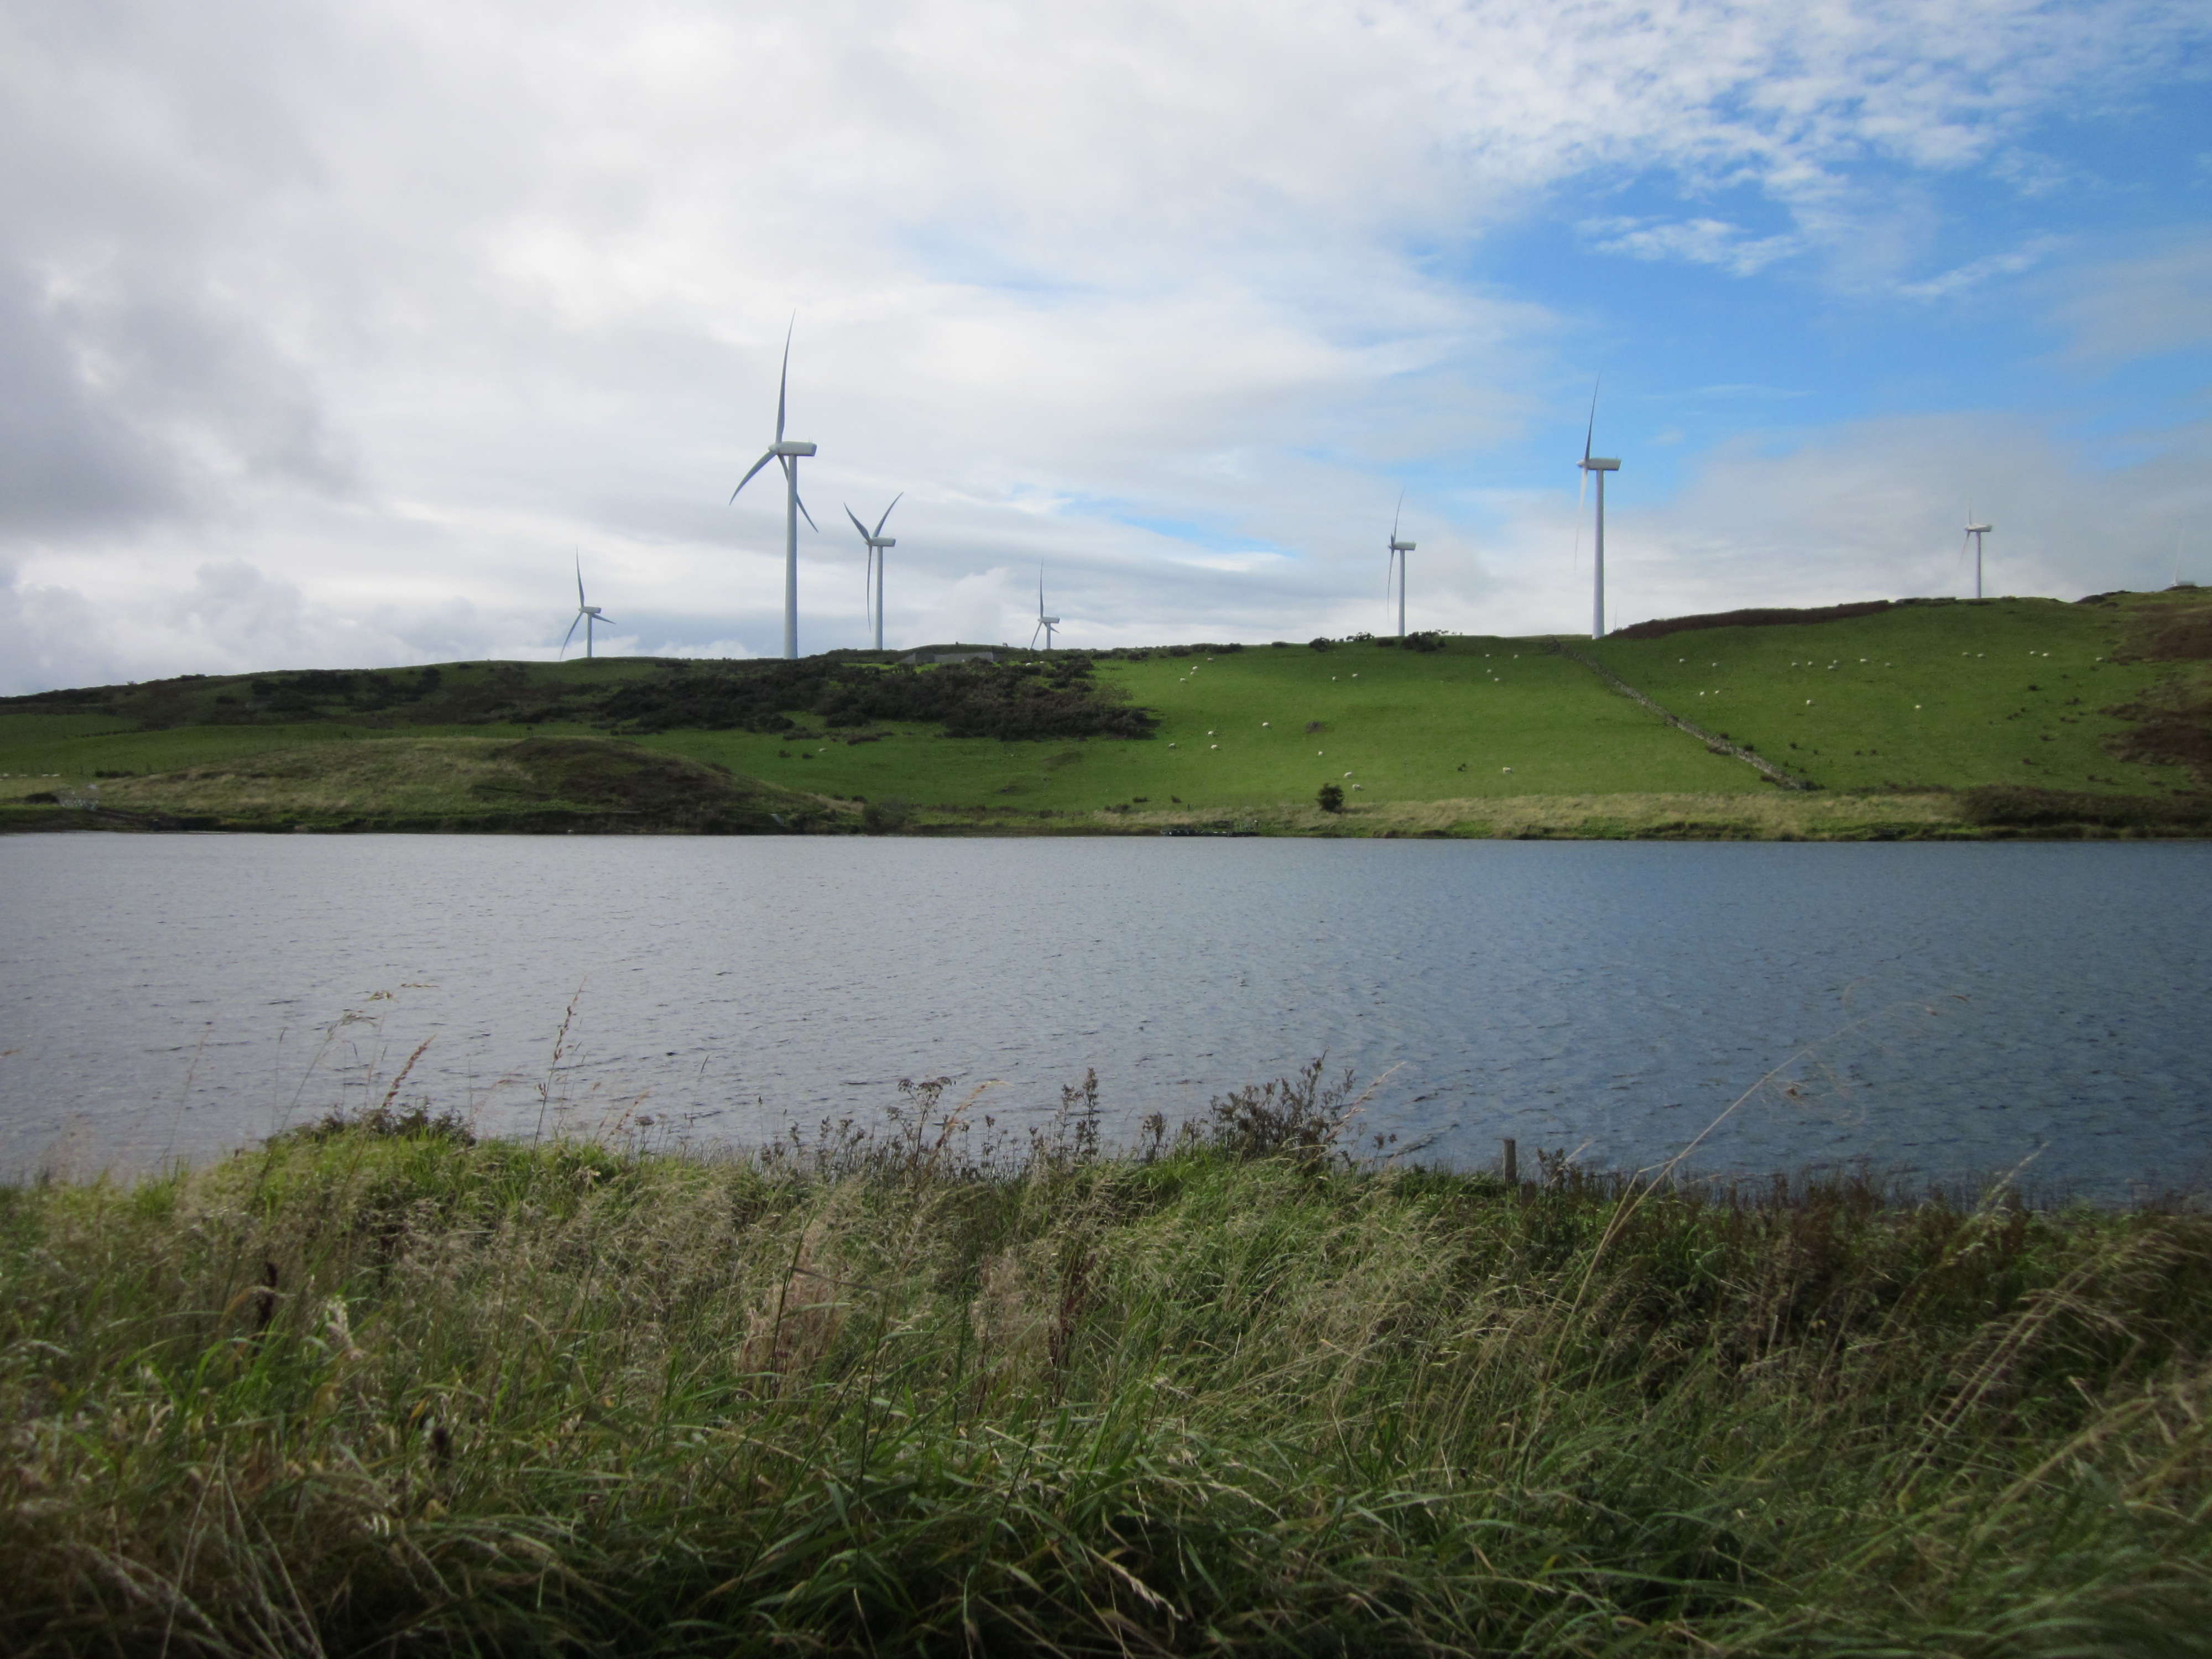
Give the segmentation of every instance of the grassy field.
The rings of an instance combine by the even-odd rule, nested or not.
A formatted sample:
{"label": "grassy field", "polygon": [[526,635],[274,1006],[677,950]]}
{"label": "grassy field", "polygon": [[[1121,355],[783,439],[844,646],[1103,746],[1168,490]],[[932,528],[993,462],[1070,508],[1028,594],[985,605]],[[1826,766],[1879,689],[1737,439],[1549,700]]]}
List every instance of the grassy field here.
{"label": "grassy field", "polygon": [[994,805],[1065,812],[1180,803],[1237,816],[1279,803],[1310,803],[1321,782],[1335,779],[1359,805],[1476,797],[1628,792],[1723,793],[1759,789],[1756,775],[1670,731],[1652,714],[1612,694],[1586,672],[1534,641],[1452,639],[1444,651],[1423,655],[1359,643],[1319,653],[1304,646],[1102,662],[1100,676],[1160,716],[1157,736],[1142,743],[1107,740],[1023,744],[944,741],[915,731],[878,744],[788,743],[739,732],[678,732],[654,740],[738,770],[872,799],[890,796],[922,804]]}
{"label": "grassy field", "polygon": [[15,1655],[962,1653],[2087,1656],[2166,1659],[2212,1649],[2212,1219],[2183,1211],[2110,1212],[1887,1197],[1861,1183],[1705,1195],[1598,1180],[1548,1161],[1533,1182],[1352,1163],[1330,1148],[1352,1100],[1309,1077],[1219,1102],[1209,1120],[1126,1157],[1098,1150],[1085,1094],[1030,1146],[988,1146],[924,1090],[892,1127],[716,1162],[643,1150],[644,1119],[604,1143],[474,1144],[459,1127],[392,1113],[293,1135],[193,1174],[0,1190],[0,1647]]}
{"label": "grassy field", "polygon": [[1830,789],[2029,783],[2054,788],[2139,790],[2183,781],[2176,769],[2123,763],[2110,749],[2129,724],[2106,709],[2137,700],[2173,667],[2148,660],[2114,661],[2128,643],[2133,617],[2125,611],[2036,599],[1909,606],[1843,621],[1784,627],[1716,629],[1641,641],[1608,640],[1588,649],[1620,676],[1680,714],[1791,764]]}
{"label": "grassy field", "polygon": [[[1673,714],[1753,750],[1849,805],[1762,801],[1790,792],[1631,699],[1547,640],[1454,637],[1424,653],[1376,641],[1243,648],[1175,647],[1099,658],[1097,681],[1158,716],[1155,736],[1003,742],[897,720],[839,729],[802,714],[784,732],[684,728],[629,733],[637,747],[750,779],[823,827],[856,822],[867,802],[876,828],[1021,831],[1239,826],[1294,834],[1707,833],[1771,835],[1981,833],[1954,792],[2011,786],[2130,798],[2189,793],[2212,775],[2212,596],[2191,590],[2069,605],[2038,599],[1915,603],[1841,620],[1705,629],[1571,644]],[[668,671],[647,659],[563,664],[471,664],[370,674],[187,679],[118,690],[103,699],[17,701],[0,708],[0,823],[52,823],[57,816],[10,804],[101,784],[102,801],[147,813],[326,824],[379,815],[352,744],[567,737],[606,743],[605,696]],[[392,797],[383,820],[466,816],[488,826],[500,813],[478,779],[434,802],[416,791]],[[1312,805],[1324,781],[1345,790],[1348,811],[1326,816]]]}

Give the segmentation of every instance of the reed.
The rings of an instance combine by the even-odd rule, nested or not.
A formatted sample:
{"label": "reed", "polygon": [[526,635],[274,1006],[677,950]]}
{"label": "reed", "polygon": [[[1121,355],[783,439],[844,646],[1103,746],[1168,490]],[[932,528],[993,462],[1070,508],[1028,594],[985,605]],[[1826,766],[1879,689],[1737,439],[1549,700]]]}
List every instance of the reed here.
{"label": "reed", "polygon": [[740,1158],[581,1142],[479,1142],[455,1121],[387,1109],[290,1133],[210,1168],[137,1182],[37,1182],[0,1192],[0,1647],[12,1654],[646,1654],[828,1652],[2169,1655],[2212,1650],[2212,1220],[2182,1206],[2117,1212],[1899,1196],[1862,1180],[1699,1190],[1597,1177],[1548,1158],[1536,1182],[1352,1160],[1342,1148],[1357,1095],[1313,1068],[1121,1152],[1101,1146],[1096,1085],[1071,1091],[1054,1127],[1024,1138],[974,1123],[925,1084],[877,1131],[841,1125]]}

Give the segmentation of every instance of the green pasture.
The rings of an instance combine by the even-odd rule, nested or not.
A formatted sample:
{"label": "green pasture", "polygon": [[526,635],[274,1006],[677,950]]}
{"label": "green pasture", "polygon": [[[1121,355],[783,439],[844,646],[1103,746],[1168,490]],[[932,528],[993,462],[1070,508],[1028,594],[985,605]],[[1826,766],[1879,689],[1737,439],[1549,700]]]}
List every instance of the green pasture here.
{"label": "green pasture", "polygon": [[[1012,821],[1115,813],[1118,824],[1237,815],[1308,834],[1325,821],[1289,823],[1326,782],[1343,788],[1349,812],[1326,827],[1392,823],[1406,834],[1545,817],[1537,801],[1638,800],[1628,817],[1642,823],[1665,800],[1702,803],[1685,818],[1734,822],[1778,792],[1759,772],[1674,726],[1544,640],[1468,636],[1425,652],[1378,641],[1223,649],[1170,647],[1097,659],[1097,682],[1158,717],[1152,738],[958,739],[918,723],[836,730],[800,709],[784,733],[687,728],[633,737],[635,744],[806,794]],[[1997,784],[2138,797],[2189,785],[2185,767],[2121,759],[2124,707],[2201,726],[2205,677],[2197,646],[2172,641],[2204,623],[2199,595],[2124,594],[2081,605],[2034,599],[1915,603],[1844,620],[1680,630],[1651,639],[1562,640],[1673,712],[1839,793],[1929,794]],[[352,674],[192,677],[0,708],[0,805],[14,814],[24,796],[127,777],[155,811],[151,779],[247,765],[257,755],[386,740],[622,735],[599,712],[607,693],[667,666],[653,659],[550,664],[467,663]]]}
{"label": "green pasture", "polygon": [[1101,662],[1098,675],[1161,717],[1154,738],[1006,744],[986,739],[947,739],[915,728],[854,744],[840,732],[799,741],[737,732],[672,732],[642,741],[797,787],[930,805],[1001,805],[1024,811],[1091,811],[1129,803],[1233,810],[1310,799],[1323,781],[1336,781],[1358,805],[1446,799],[1626,792],[1714,794],[1764,788],[1753,769],[1720,757],[1607,688],[1584,668],[1529,640],[1457,638],[1429,654],[1360,642],[1320,653],[1303,645]]}
{"label": "green pasture", "polygon": [[2126,724],[2101,710],[2131,701],[2174,672],[2172,664],[2111,661],[2126,642],[2136,613],[2037,598],[1900,606],[1873,615],[1820,623],[1686,631],[1644,641],[1610,639],[1584,648],[1622,678],[1679,714],[1771,757],[1831,789],[2024,784],[2054,789],[2142,791],[2185,781],[2180,769],[2124,763],[2104,747]]}

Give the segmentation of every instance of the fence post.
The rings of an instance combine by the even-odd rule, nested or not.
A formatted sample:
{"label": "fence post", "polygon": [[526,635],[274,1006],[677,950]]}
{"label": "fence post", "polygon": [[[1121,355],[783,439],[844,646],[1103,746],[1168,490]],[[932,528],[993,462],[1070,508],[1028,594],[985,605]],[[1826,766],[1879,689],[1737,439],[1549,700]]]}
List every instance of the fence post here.
{"label": "fence post", "polygon": [[1509,1185],[1518,1186],[1516,1141],[1510,1137],[1503,1140],[1504,1158],[1504,1178]]}

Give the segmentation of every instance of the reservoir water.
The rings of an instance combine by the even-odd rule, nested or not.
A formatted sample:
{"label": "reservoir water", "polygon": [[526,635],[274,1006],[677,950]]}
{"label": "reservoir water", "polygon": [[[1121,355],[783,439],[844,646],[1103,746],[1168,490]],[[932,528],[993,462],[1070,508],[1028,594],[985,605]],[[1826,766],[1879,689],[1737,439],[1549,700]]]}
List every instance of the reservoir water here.
{"label": "reservoir water", "polygon": [[2099,1198],[2212,1184],[2212,1095],[2203,1063],[2212,1016],[2212,844],[1644,844],[1162,839],[1004,840],[146,836],[80,835],[0,839],[0,1174],[200,1161],[334,1108],[376,1104],[424,1042],[398,1092],[504,1133],[652,1120],[659,1136],[744,1143],[830,1117],[874,1121],[903,1078],[947,1076],[1002,1123],[1029,1121],[1094,1067],[1111,1125],[1200,1115],[1212,1097],[1322,1054],[1376,1084],[1362,1127],[1431,1160],[1489,1162],[1503,1137],[1620,1169],[1669,1158],[1735,1103],[1686,1167],[1712,1175],[1862,1164],[1912,1179],[1964,1182],[2018,1168],[2037,1189]]}

